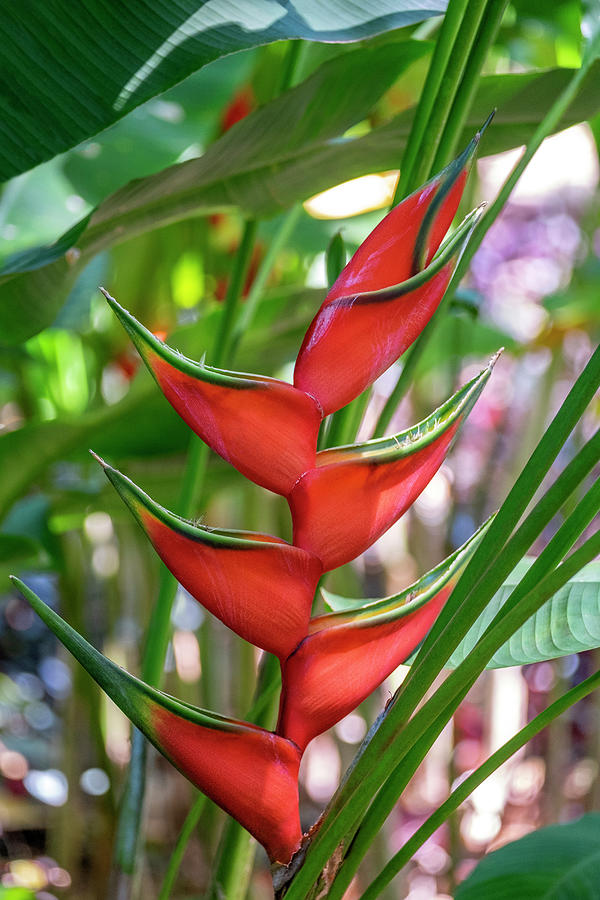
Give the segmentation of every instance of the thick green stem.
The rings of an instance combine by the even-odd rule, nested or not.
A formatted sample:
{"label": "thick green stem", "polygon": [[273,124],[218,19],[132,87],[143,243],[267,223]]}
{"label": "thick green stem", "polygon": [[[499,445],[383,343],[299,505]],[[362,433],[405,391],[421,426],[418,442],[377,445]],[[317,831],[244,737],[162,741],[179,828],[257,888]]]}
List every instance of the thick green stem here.
{"label": "thick green stem", "polygon": [[600,672],[597,672],[566,693],[537,716],[517,734],[496,751],[464,780],[450,795],[446,801],[425,821],[403,847],[396,853],[362,895],[361,900],[374,900],[427,840],[460,806],[473,792],[482,783],[521,748],[565,711],[600,687]]}
{"label": "thick green stem", "polygon": [[249,327],[253,319],[276,260],[281,250],[285,246],[296,226],[302,212],[302,204],[297,204],[286,213],[276,234],[270,243],[267,251],[260,265],[245,302],[241,310],[234,328],[231,351],[234,354],[244,333]]}
{"label": "thick green stem", "polygon": [[494,44],[508,0],[490,0],[485,11],[471,51],[443,133],[440,139],[432,167],[433,173],[441,170],[454,156],[466,123],[469,111],[480,83],[481,72],[489,49]]}
{"label": "thick green stem", "polygon": [[478,57],[482,54],[476,43],[479,26],[490,0],[469,0],[467,5],[442,78],[440,82],[431,112],[419,143],[418,154],[411,172],[408,187],[410,192],[429,178],[433,170],[433,165],[437,150],[448,122],[452,106],[472,51]]}
{"label": "thick green stem", "polygon": [[422,143],[447,67],[452,55],[461,23],[467,12],[469,0],[450,0],[439,33],[425,82],[415,114],[408,141],[402,161],[400,177],[394,197],[393,205],[406,197],[414,187],[415,181],[413,174]]}

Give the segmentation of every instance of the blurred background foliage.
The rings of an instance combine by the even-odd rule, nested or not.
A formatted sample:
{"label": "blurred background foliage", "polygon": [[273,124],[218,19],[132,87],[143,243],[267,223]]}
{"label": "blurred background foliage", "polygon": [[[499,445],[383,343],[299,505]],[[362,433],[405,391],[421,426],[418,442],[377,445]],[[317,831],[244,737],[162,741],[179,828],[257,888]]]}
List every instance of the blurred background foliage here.
{"label": "blurred background foliage", "polygon": [[[257,308],[228,367],[288,377],[306,327],[325,294],[325,247],[340,230],[350,254],[385,213],[440,17],[350,44],[305,43],[296,84],[317,78],[311,104],[301,95],[293,114],[307,115],[311,130],[281,135],[284,151],[273,141],[281,124],[268,112],[257,138],[248,115],[273,99],[286,49],[285,41],[237,52],[208,65],[85,142],[4,183],[0,197],[0,231],[6,279],[0,287],[0,302],[10,308],[0,338],[0,899],[105,898],[119,794],[130,751],[129,724],[77,666],[73,666],[23,600],[6,588],[8,572],[16,572],[108,656],[137,673],[145,629],[158,588],[159,563],[141,532],[86,451],[92,446],[168,508],[177,509],[183,461],[190,433],[162,397],[96,288],[101,283],[142,322],[188,356],[199,358],[211,344],[246,212],[263,212],[246,295],[273,240],[287,228]],[[562,125],[573,126],[546,141],[487,237],[418,366],[413,388],[392,419],[397,430],[423,418],[501,345],[507,349],[454,452],[408,514],[359,560],[331,574],[327,587],[350,596],[375,596],[399,590],[467,538],[498,504],[587,358],[600,328],[599,73],[595,69]],[[427,843],[388,895],[420,900],[450,895],[484,852],[544,824],[598,808],[600,705],[594,697],[572,710],[480,788],[454,819]],[[496,105],[496,119],[485,136],[463,206],[493,199],[517,156],[581,57],[580,4],[516,0],[509,4],[469,115],[469,137]],[[595,652],[485,673],[410,785],[348,897],[354,896],[447,793],[448,785],[494,750],[559,690],[591,673]],[[251,695],[255,651],[211,618],[180,588],[173,611],[165,688],[178,697],[227,714],[242,715]],[[287,507],[213,456],[197,516],[211,524],[291,535]],[[401,671],[359,710],[311,744],[302,768],[302,821],[314,822],[382,703],[402,676]],[[138,896],[154,898],[194,791],[184,779],[153,753],[145,819],[147,853]],[[84,245],[83,261],[46,249],[100,204],[119,220],[119,203],[105,199],[133,180],[152,176],[157,180],[126,187],[123,202],[145,203],[142,223]],[[182,863],[176,898],[202,895],[225,816],[208,803]],[[368,437],[398,372],[397,365],[378,381],[359,433]],[[257,900],[271,893],[266,859],[259,853],[249,893]],[[591,434],[597,406],[578,428],[560,459],[562,465]],[[175,185],[166,167],[193,159],[189,184]],[[206,186],[195,206],[185,207],[185,193],[199,187]],[[216,146],[210,166],[202,155],[226,134],[230,143]],[[344,179],[370,175],[316,196]],[[354,96],[340,111],[340,96]]]}

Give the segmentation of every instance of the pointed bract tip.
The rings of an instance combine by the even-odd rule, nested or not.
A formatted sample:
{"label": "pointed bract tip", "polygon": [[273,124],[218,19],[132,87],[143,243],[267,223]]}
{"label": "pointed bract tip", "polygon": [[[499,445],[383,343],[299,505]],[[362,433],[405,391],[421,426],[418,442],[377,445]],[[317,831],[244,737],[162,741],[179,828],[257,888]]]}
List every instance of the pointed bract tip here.
{"label": "pointed bract tip", "polygon": [[493,119],[497,110],[494,108],[488,116],[485,121],[479,129],[475,137],[479,141],[483,135],[489,125]]}
{"label": "pointed bract tip", "polygon": [[487,368],[491,371],[495,365],[498,359],[503,353],[505,349],[504,347],[500,347],[496,352],[491,358],[488,364]]}
{"label": "pointed bract tip", "polygon": [[89,452],[92,456],[102,467],[102,468],[106,470],[107,469],[111,467],[103,459],[96,452],[89,448]]}
{"label": "pointed bract tip", "polygon": [[104,287],[100,285],[98,288],[100,292],[104,295],[105,298],[111,305],[116,303],[117,302]]}

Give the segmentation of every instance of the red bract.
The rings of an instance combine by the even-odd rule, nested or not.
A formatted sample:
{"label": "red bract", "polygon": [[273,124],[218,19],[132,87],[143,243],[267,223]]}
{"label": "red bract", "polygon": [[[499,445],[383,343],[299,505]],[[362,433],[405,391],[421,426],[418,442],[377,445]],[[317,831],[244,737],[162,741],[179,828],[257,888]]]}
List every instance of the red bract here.
{"label": "red bract", "polygon": [[334,725],[354,709],[402,663],[409,657],[425,636],[451,592],[461,572],[478,545],[487,527],[487,522],[467,543],[420,580],[397,595],[381,600],[346,601],[341,598],[333,598],[344,605],[353,602],[353,608],[313,618],[310,623],[308,635],[284,664],[278,732],[293,741],[303,750],[309,741]]}
{"label": "red bract", "polygon": [[296,362],[293,384],[317,399],[325,414],[331,413],[348,403],[385,371],[412,343],[437,309],[475,220],[469,217],[447,243],[435,260],[433,258],[457,210],[470,164],[479,139],[478,134],[462,155],[437,176],[391,211],[363,243],[339,276],[307,331]]}
{"label": "red bract", "polygon": [[278,538],[256,533],[212,529],[196,525],[175,515],[156,503],[129,479],[97,457],[109,479],[132,511],[163,561],[181,584],[203,605],[240,636],[259,647],[285,659],[306,633],[313,596],[322,568],[319,561],[309,553]]}
{"label": "red bract", "polygon": [[360,444],[323,451],[317,454],[316,467],[305,473],[295,486],[289,498],[294,526],[294,543],[319,557],[326,572],[355,558],[383,534],[408,508],[429,482],[441,464],[461,423],[468,414],[488,379],[494,360],[478,377],[473,379],[423,422],[400,434]]}
{"label": "red bract", "polygon": [[298,810],[298,792],[297,781],[300,753],[296,745],[284,738],[251,724],[235,720],[185,704],[135,678],[98,652],[24,584],[14,578],[20,590],[34,609],[73,655],[137,727],[189,780],[231,814],[263,844],[272,861],[287,862],[300,843],[301,831]]}
{"label": "red bract", "polygon": [[264,376],[224,371],[187,359],[158,340],[106,292],[102,291],[130,335],[144,361],[152,373],[168,401],[189,426],[213,449],[250,479],[274,492],[286,495],[300,475],[314,464],[317,435],[322,416],[314,400],[288,383]]}
{"label": "red bract", "polygon": [[299,748],[292,742],[278,735],[246,723],[210,716],[211,727],[205,727],[197,722],[199,711],[191,711],[184,717],[158,705],[153,708],[148,736],[162,753],[196,786],[241,823],[264,847],[272,862],[287,863],[300,844],[301,832],[298,808],[298,772],[301,756]]}

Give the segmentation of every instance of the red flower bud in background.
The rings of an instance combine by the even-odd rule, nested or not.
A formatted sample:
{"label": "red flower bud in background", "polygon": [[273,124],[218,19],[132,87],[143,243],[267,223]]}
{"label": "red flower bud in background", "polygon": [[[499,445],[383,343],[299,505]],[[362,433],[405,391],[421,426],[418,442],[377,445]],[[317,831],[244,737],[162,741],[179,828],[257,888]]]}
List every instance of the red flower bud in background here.
{"label": "red flower bud in background", "polygon": [[262,843],[272,861],[287,862],[300,843],[301,831],[298,810],[298,791],[297,780],[301,753],[291,741],[251,724],[227,718],[183,703],[133,677],[97,651],[23,583],[13,579],[33,608],[64,645],[135,725],[191,782],[233,816]]}
{"label": "red flower bud in background", "polygon": [[488,527],[488,521],[470,540],[438,566],[402,592],[382,600],[349,601],[324,592],[325,599],[336,605],[345,606],[352,602],[352,608],[316,617],[311,620],[308,635],[284,664],[278,732],[293,741],[303,750],[311,739],[330,728],[353,710],[402,663],[410,656],[428,632]]}
{"label": "red flower bud in background", "polygon": [[239,121],[245,118],[256,107],[256,100],[251,85],[244,85],[236,91],[232,98],[225,108],[221,117],[219,130],[222,135]]}
{"label": "red flower bud in background", "polygon": [[306,633],[314,594],[322,569],[319,561],[309,553],[278,538],[251,532],[219,530],[196,525],[173,514],[155,502],[129,479],[97,457],[107,476],[133,513],[163,561],[181,584],[205,607],[245,640],[284,659],[289,655]]}
{"label": "red flower bud in background", "polygon": [[289,497],[294,527],[294,543],[319,557],[326,572],[357,557],[385,532],[409,507],[429,482],[441,464],[461,423],[467,416],[489,377],[495,358],[480,375],[473,379],[423,422],[400,434],[355,445],[322,451],[317,454],[316,467],[305,473],[295,486]]}

